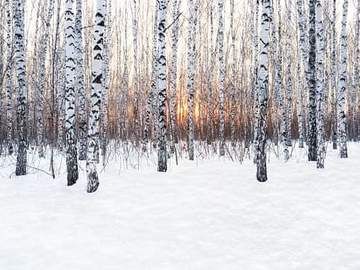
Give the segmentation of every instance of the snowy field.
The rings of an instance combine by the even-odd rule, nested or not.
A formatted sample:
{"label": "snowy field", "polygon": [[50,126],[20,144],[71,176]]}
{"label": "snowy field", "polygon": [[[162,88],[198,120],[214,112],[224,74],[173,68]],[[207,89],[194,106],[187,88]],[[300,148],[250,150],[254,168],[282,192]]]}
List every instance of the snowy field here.
{"label": "snowy field", "polygon": [[[101,175],[101,184],[97,193],[90,195],[86,193],[85,173],[81,170],[81,180],[73,187],[66,187],[66,178],[64,174],[55,180],[41,171],[31,170],[27,177],[15,178],[12,173],[13,167],[7,167],[12,160],[1,160],[0,177],[1,182],[0,193],[0,270],[97,270],[124,269],[183,270],[187,269],[216,270],[258,270],[302,269],[307,270],[359,270],[360,265],[360,145],[352,143],[349,147],[349,160],[339,160],[336,153],[329,148],[324,170],[317,170],[315,164],[306,162],[306,153],[297,151],[289,162],[285,163],[272,156],[269,162],[269,182],[259,184],[255,179],[255,166],[247,159],[243,164],[217,158],[192,162],[181,159],[179,167],[172,164],[168,173],[160,174],[150,167],[120,169],[116,162],[110,162]],[[48,163],[39,165],[43,170],[48,170]]]}

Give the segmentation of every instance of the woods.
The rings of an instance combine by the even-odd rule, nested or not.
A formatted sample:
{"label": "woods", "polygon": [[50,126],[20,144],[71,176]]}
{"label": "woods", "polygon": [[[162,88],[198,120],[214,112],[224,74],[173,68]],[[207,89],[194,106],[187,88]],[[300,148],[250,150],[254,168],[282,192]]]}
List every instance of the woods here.
{"label": "woods", "polygon": [[131,152],[141,161],[156,153],[158,172],[166,172],[170,161],[178,162],[180,158],[195,161],[212,153],[223,159],[231,159],[237,167],[246,158],[253,159],[257,168],[256,179],[262,183],[268,180],[267,168],[268,154],[275,151],[284,162],[290,160],[297,148],[305,148],[309,161],[316,162],[316,168],[326,168],[326,154],[329,147],[338,148],[340,158],[348,158],[347,143],[360,139],[360,86],[359,63],[360,1],[300,0],[295,1],[283,0],[238,1],[234,0],[169,0],[144,1],[136,0],[119,1],[103,0],[90,1],[72,0],[1,0],[0,4],[2,16],[0,48],[3,56],[0,67],[1,82],[0,109],[0,134],[1,156],[16,156],[15,175],[27,175],[28,157],[35,151],[40,159],[49,160],[49,173],[56,179],[54,166],[61,155],[66,157],[67,185],[74,185],[81,176],[82,161],[86,161],[87,189],[89,193],[95,192],[99,185],[99,170],[106,167],[109,159],[117,152],[127,156]]}

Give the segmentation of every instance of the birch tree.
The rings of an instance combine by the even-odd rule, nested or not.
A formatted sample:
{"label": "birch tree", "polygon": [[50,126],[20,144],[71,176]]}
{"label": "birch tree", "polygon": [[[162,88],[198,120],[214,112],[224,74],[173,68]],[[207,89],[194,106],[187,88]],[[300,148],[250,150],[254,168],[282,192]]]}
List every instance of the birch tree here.
{"label": "birch tree", "polygon": [[219,64],[219,113],[220,117],[219,130],[219,151],[221,157],[225,155],[225,98],[225,64],[224,41],[224,33],[225,29],[224,14],[224,0],[218,0],[218,17],[219,21],[218,26],[218,42]]}
{"label": "birch tree", "polygon": [[[291,29],[288,28],[286,35],[286,56],[287,60],[286,73],[285,77],[286,79],[286,87],[284,95],[285,99],[285,103],[284,130],[285,134],[283,139],[284,147],[285,160],[288,161],[290,155],[288,147],[292,147],[291,136],[291,127],[292,105],[292,92],[293,88],[292,73],[292,50],[290,41],[292,36]],[[292,21],[292,16],[290,4],[287,0],[286,4],[287,20]]]}
{"label": "birch tree", "polygon": [[12,132],[13,122],[13,89],[14,87],[12,79],[13,71],[13,40],[12,35],[13,31],[12,18],[12,8],[10,0],[5,0],[6,16],[6,59],[7,67],[5,76],[6,100],[6,127],[7,143],[8,155],[12,155],[14,151],[13,144]]}
{"label": "birch tree", "polygon": [[360,101],[360,97],[358,92],[360,89],[360,37],[360,0],[357,1],[356,18],[355,37],[357,37],[355,41],[355,55],[355,65],[354,70],[355,76],[354,90],[357,94],[357,100],[356,104],[357,108],[356,117],[356,122],[358,122],[357,131],[357,136],[356,140],[360,140],[360,107],[359,103]]}
{"label": "birch tree", "polygon": [[341,158],[348,158],[347,147],[347,138],[346,125],[345,102],[345,94],[347,86],[347,24],[348,4],[348,0],[344,0],[343,5],[343,11],[341,25],[340,47],[339,58],[339,78],[338,83],[337,106],[337,117],[338,137],[339,149]]}
{"label": "birch tree", "polygon": [[332,80],[331,78],[332,88],[332,119],[333,123],[332,128],[332,135],[333,149],[336,150],[337,148],[337,82],[336,84],[337,78],[337,63],[336,59],[337,53],[336,42],[337,38],[336,33],[336,0],[333,0],[333,9],[331,26],[332,28],[332,34],[331,55],[331,74]]}
{"label": "birch tree", "polygon": [[194,161],[194,138],[195,134],[194,129],[194,106],[195,86],[196,52],[195,37],[197,22],[196,16],[197,12],[197,0],[188,0],[189,17],[188,26],[187,57],[188,64],[187,71],[188,106],[188,145],[189,159]]}
{"label": "birch tree", "polygon": [[309,53],[308,78],[309,97],[308,114],[308,157],[309,161],[317,161],[317,141],[316,130],[317,132],[316,123],[316,28],[316,9],[315,5],[317,0],[309,0]]}
{"label": "birch tree", "polygon": [[26,72],[25,49],[24,22],[24,10],[25,0],[14,0],[14,10],[13,14],[14,28],[14,37],[15,59],[16,71],[18,82],[17,105],[17,121],[18,149],[17,154],[16,169],[15,173],[17,176],[26,175],[27,171],[27,100],[27,89]]}
{"label": "birch tree", "polygon": [[166,50],[165,52],[166,45],[165,36],[166,26],[165,28],[166,20],[166,16],[167,0],[157,0],[158,19],[157,44],[157,59],[156,57],[157,65],[157,87],[158,111],[159,109],[158,116],[158,172],[167,172],[167,160],[166,137],[167,130],[166,125]]}
{"label": "birch tree", "polygon": [[88,137],[87,163],[86,167],[88,183],[87,188],[87,193],[93,193],[98,189],[99,183],[99,179],[96,166],[97,160],[96,151],[99,147],[99,135],[100,119],[102,95],[104,86],[104,80],[105,76],[104,71],[104,39],[105,29],[106,7],[105,0],[97,0],[96,5],[93,42],[93,52],[92,75],[91,94],[90,107],[91,105],[89,120]]}
{"label": "birch tree", "polygon": [[86,103],[85,83],[84,66],[84,53],[83,36],[82,29],[83,25],[82,20],[82,7],[82,0],[76,0],[76,12],[75,25],[76,47],[76,90],[78,101],[78,127],[79,149],[79,160],[86,160],[87,134],[87,126]]}
{"label": "birch tree", "polygon": [[230,23],[231,45],[232,60],[231,67],[231,77],[230,94],[231,98],[230,103],[231,104],[230,111],[230,130],[232,146],[235,147],[235,140],[236,127],[235,123],[236,113],[236,94],[237,80],[236,82],[237,77],[236,72],[237,74],[236,67],[236,32],[234,23],[234,19],[235,5],[234,0],[230,0]]}
{"label": "birch tree", "polygon": [[169,91],[170,95],[169,94],[170,106],[170,124],[171,128],[170,132],[171,138],[171,142],[170,149],[171,153],[175,153],[175,141],[177,141],[176,134],[176,107],[177,71],[178,44],[179,38],[180,22],[179,18],[180,14],[179,12],[181,0],[174,0],[172,8],[172,17],[174,20],[174,24],[172,25],[171,36],[171,58],[169,68],[169,87],[170,87]]}
{"label": "birch tree", "polygon": [[258,80],[258,90],[259,90],[257,99],[259,114],[257,126],[258,130],[256,133],[257,135],[256,155],[257,155],[256,161],[257,165],[257,177],[258,181],[263,182],[267,181],[266,152],[266,131],[267,109],[268,96],[269,80],[269,59],[268,55],[270,42],[270,34],[272,18],[270,17],[271,11],[271,4],[270,0],[261,0],[261,13],[260,28],[259,57]]}
{"label": "birch tree", "polygon": [[[104,57],[104,65],[103,70],[104,78],[103,82],[104,86],[102,96],[102,102],[100,120],[101,118],[100,124],[101,128],[100,141],[100,145],[102,157],[102,163],[105,167],[108,139],[108,126],[109,122],[108,117],[108,113],[109,87],[110,79],[109,75],[110,53],[111,35],[110,22],[111,0],[102,0],[106,2],[105,3],[106,14],[107,14],[105,21],[104,45],[104,49],[103,53]],[[138,127],[135,128],[138,129]]]}
{"label": "birch tree", "polygon": [[325,89],[324,80],[324,63],[325,59],[324,56],[325,52],[324,35],[323,10],[321,0],[317,0],[316,3],[316,107],[317,137],[317,168],[324,168],[325,152],[325,143],[324,116],[324,110],[325,112],[324,103],[324,93]]}
{"label": "birch tree", "polygon": [[66,67],[65,86],[65,125],[66,147],[67,180],[69,186],[74,185],[78,178],[77,150],[75,128],[75,93],[76,71],[76,56],[74,22],[74,0],[66,0],[65,3],[65,63]]}
{"label": "birch tree", "polygon": [[307,30],[306,23],[306,19],[304,9],[304,0],[297,0],[298,22],[299,34],[299,44],[300,48],[298,58],[299,73],[298,75],[301,79],[301,70],[303,70],[305,77],[305,82],[299,80],[298,89],[299,89],[298,93],[300,102],[299,103],[299,145],[300,148],[303,148],[306,135],[305,134],[305,130],[306,126],[305,121],[304,98],[304,92],[301,88],[306,88],[307,84],[307,79],[308,61],[307,63],[308,55],[308,45],[306,31]]}

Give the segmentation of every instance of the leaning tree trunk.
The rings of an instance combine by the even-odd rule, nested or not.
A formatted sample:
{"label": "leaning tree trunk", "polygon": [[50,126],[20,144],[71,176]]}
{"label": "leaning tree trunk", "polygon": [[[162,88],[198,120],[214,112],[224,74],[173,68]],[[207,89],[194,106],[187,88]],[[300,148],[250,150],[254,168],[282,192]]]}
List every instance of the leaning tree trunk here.
{"label": "leaning tree trunk", "polygon": [[345,102],[345,95],[347,84],[347,24],[348,4],[348,0],[344,0],[343,5],[343,12],[341,26],[340,48],[340,52],[339,59],[340,57],[339,74],[338,90],[337,105],[337,119],[338,135],[338,139],[340,154],[341,158],[348,158],[347,147],[347,138],[346,125]]}
{"label": "leaning tree trunk", "polygon": [[88,183],[87,188],[87,192],[90,193],[94,192],[98,189],[99,183],[99,179],[96,167],[97,161],[97,156],[96,152],[99,147],[99,134],[100,120],[102,96],[104,89],[104,81],[105,77],[104,70],[104,40],[105,28],[106,6],[105,0],[96,0],[96,10],[93,39],[93,52],[92,75],[92,81],[90,105],[91,107],[90,112],[88,132],[87,166],[86,167]]}
{"label": "leaning tree trunk", "polygon": [[324,80],[324,53],[325,49],[324,40],[324,35],[323,14],[321,1],[317,0],[316,3],[316,108],[317,136],[317,168],[324,168],[325,152],[325,144],[324,115],[325,109],[324,96],[325,89]]}
{"label": "leaning tree trunk", "polygon": [[170,103],[170,121],[171,131],[170,129],[171,142],[170,149],[171,153],[175,153],[175,142],[177,142],[176,121],[176,100],[177,94],[176,96],[177,80],[177,65],[178,47],[180,24],[179,18],[180,14],[179,11],[181,0],[174,0],[173,4],[172,15],[173,20],[175,20],[172,27],[171,38],[171,48],[172,52],[169,70],[169,82],[170,90],[169,88],[170,97],[169,95]]}
{"label": "leaning tree trunk", "polygon": [[65,125],[66,147],[67,180],[69,186],[75,184],[78,178],[77,150],[75,128],[75,95],[76,67],[75,42],[74,19],[74,13],[73,8],[74,0],[66,0],[65,5],[65,63],[66,67],[65,90]]}
{"label": "leaning tree trunk", "polygon": [[316,13],[315,4],[316,0],[309,0],[309,54],[308,77],[309,96],[308,115],[308,161],[317,161],[317,141],[316,130],[317,132],[316,123],[316,62],[316,38],[315,21]]}
{"label": "leaning tree trunk", "polygon": [[158,17],[157,46],[157,55],[156,59],[157,63],[157,87],[158,121],[158,172],[167,172],[167,160],[166,137],[166,72],[166,50],[165,52],[166,44],[165,36],[166,28],[165,24],[166,22],[166,14],[167,0],[157,0]]}
{"label": "leaning tree trunk", "polygon": [[267,109],[268,96],[269,82],[269,59],[268,55],[270,42],[270,35],[271,23],[272,19],[270,15],[271,13],[271,4],[270,0],[261,0],[261,17],[259,51],[258,80],[258,98],[257,100],[258,106],[257,133],[256,157],[257,171],[257,177],[258,181],[263,182],[267,181],[266,154],[266,131]]}
{"label": "leaning tree trunk", "polygon": [[26,175],[27,169],[27,91],[26,72],[25,51],[24,20],[24,10],[25,0],[14,0],[14,19],[13,17],[14,25],[15,57],[16,71],[18,82],[17,105],[17,121],[18,149],[16,166],[16,170],[15,174],[18,176],[22,175]]}

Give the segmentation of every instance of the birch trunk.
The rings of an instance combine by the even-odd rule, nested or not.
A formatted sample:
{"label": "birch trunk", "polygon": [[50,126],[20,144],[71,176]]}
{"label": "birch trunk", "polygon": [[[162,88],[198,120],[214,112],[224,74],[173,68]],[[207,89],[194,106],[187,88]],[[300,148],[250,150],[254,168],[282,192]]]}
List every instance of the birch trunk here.
{"label": "birch trunk", "polygon": [[167,131],[166,122],[166,50],[165,52],[166,46],[165,36],[166,26],[166,16],[167,0],[157,0],[158,17],[157,46],[157,59],[156,57],[157,65],[157,90],[158,117],[158,172],[167,172],[167,150],[166,135]]}
{"label": "birch trunk", "polygon": [[194,135],[195,137],[194,128],[194,105],[195,87],[196,53],[195,35],[197,22],[196,18],[197,10],[197,0],[188,0],[188,6],[190,17],[189,15],[188,30],[188,41],[187,45],[188,53],[187,51],[188,68],[187,73],[188,79],[187,77],[188,100],[188,145],[189,159],[194,161]]}
{"label": "birch trunk", "polygon": [[170,90],[169,88],[170,97],[169,95],[170,103],[170,116],[171,132],[170,130],[171,141],[170,150],[172,154],[175,152],[175,142],[177,141],[176,124],[176,106],[177,90],[176,92],[177,86],[177,65],[178,47],[180,24],[179,18],[180,14],[179,12],[181,0],[173,0],[172,16],[173,20],[175,20],[172,26],[171,39],[171,49],[172,51],[170,64],[169,69],[169,82]]}
{"label": "birch trunk", "polygon": [[17,105],[17,122],[18,148],[15,174],[18,176],[22,175],[26,175],[27,171],[27,148],[28,144],[27,133],[27,89],[26,72],[25,49],[24,22],[24,10],[25,0],[14,0],[14,12],[13,16],[14,26],[14,35],[15,59],[16,71],[18,82]]}
{"label": "birch trunk", "polygon": [[231,135],[230,136],[233,148],[236,144],[235,140],[236,140],[235,136],[236,130],[236,93],[237,83],[236,78],[237,80],[236,69],[236,49],[235,45],[236,41],[236,33],[234,23],[234,17],[235,7],[234,0],[230,0],[230,22],[231,44],[232,59],[231,68],[231,76],[230,97],[231,97],[230,104],[231,104],[230,111],[230,131]]}
{"label": "birch trunk", "polygon": [[100,120],[102,96],[104,89],[104,80],[105,76],[104,71],[104,39],[105,29],[106,7],[105,0],[96,0],[95,18],[93,40],[93,54],[92,73],[91,96],[91,105],[89,121],[88,134],[87,164],[86,168],[88,181],[87,190],[88,193],[93,193],[98,189],[99,183],[99,179],[96,166],[97,160],[97,156],[96,152],[99,147],[99,136]]}
{"label": "birch trunk", "polygon": [[325,52],[324,36],[323,13],[321,1],[317,0],[316,3],[316,104],[317,110],[316,108],[317,136],[317,168],[324,168],[325,152],[325,141],[324,134],[325,136],[324,123],[324,110],[325,112],[324,103],[324,93],[325,89],[324,84],[324,50]]}
{"label": "birch trunk", "polygon": [[12,8],[10,0],[5,0],[6,16],[6,32],[7,30],[6,39],[6,46],[7,48],[6,53],[6,57],[7,67],[5,77],[6,83],[5,81],[6,95],[6,120],[7,150],[9,155],[12,155],[14,151],[13,142],[12,132],[13,126],[13,91],[14,87],[12,79],[13,71],[13,55],[14,51],[12,33],[13,33],[12,20]]}
{"label": "birch trunk", "polygon": [[257,143],[256,147],[257,157],[256,164],[257,162],[257,177],[258,181],[263,182],[267,181],[266,154],[266,131],[267,109],[268,96],[269,82],[269,59],[268,55],[270,42],[270,38],[271,24],[272,18],[270,17],[271,11],[271,4],[270,0],[261,0],[261,17],[259,51],[258,85],[258,99],[257,99],[259,114],[257,126],[258,130],[256,133],[257,135]]}
{"label": "birch trunk", "polygon": [[65,87],[65,125],[66,147],[67,180],[69,186],[74,185],[78,178],[77,150],[75,128],[75,92],[76,70],[75,40],[74,23],[74,0],[66,0],[65,3],[65,62],[66,66]]}
{"label": "birch trunk", "polygon": [[87,136],[87,126],[86,103],[85,83],[85,79],[84,56],[84,51],[82,27],[83,26],[82,19],[82,0],[76,0],[76,13],[75,24],[76,46],[76,58],[77,62],[76,71],[76,83],[77,89],[76,89],[78,100],[78,127],[79,149],[79,160],[86,160]]}
{"label": "birch trunk", "polygon": [[224,33],[225,29],[224,14],[224,0],[218,0],[218,15],[219,19],[218,30],[218,42],[219,64],[219,115],[220,119],[219,128],[219,152],[220,156],[225,156],[225,64],[224,41]]}
{"label": "birch trunk", "polygon": [[332,118],[333,122],[332,129],[332,135],[333,149],[336,150],[337,148],[337,115],[337,85],[336,81],[337,75],[337,66],[336,55],[337,55],[336,42],[336,0],[334,0],[333,3],[332,26],[331,24],[332,30],[332,41],[331,64],[332,90]]}
{"label": "birch trunk", "polygon": [[338,139],[340,154],[341,158],[348,158],[347,147],[346,115],[345,112],[345,94],[347,86],[347,33],[347,24],[348,4],[348,0],[344,0],[343,5],[343,12],[341,26],[340,46],[339,65],[339,79],[338,84],[337,107],[337,119],[338,135]]}
{"label": "birch trunk", "polygon": [[[307,76],[306,78],[308,68],[308,64],[306,60],[308,59],[308,54],[306,34],[306,21],[304,9],[304,0],[298,0],[297,3],[298,16],[299,38],[299,44],[300,48],[298,56],[298,79],[299,77],[298,84],[299,106],[298,110],[299,122],[299,148],[304,148],[304,143],[306,136],[305,112],[304,103],[304,93],[303,89],[307,85]],[[301,78],[301,69],[304,73],[305,82]]]}
{"label": "birch trunk", "polygon": [[308,157],[309,161],[317,161],[317,141],[316,130],[317,132],[316,121],[316,31],[315,27],[316,15],[316,10],[315,6],[316,0],[310,0],[309,3],[309,56],[308,77],[309,97],[308,122]]}

